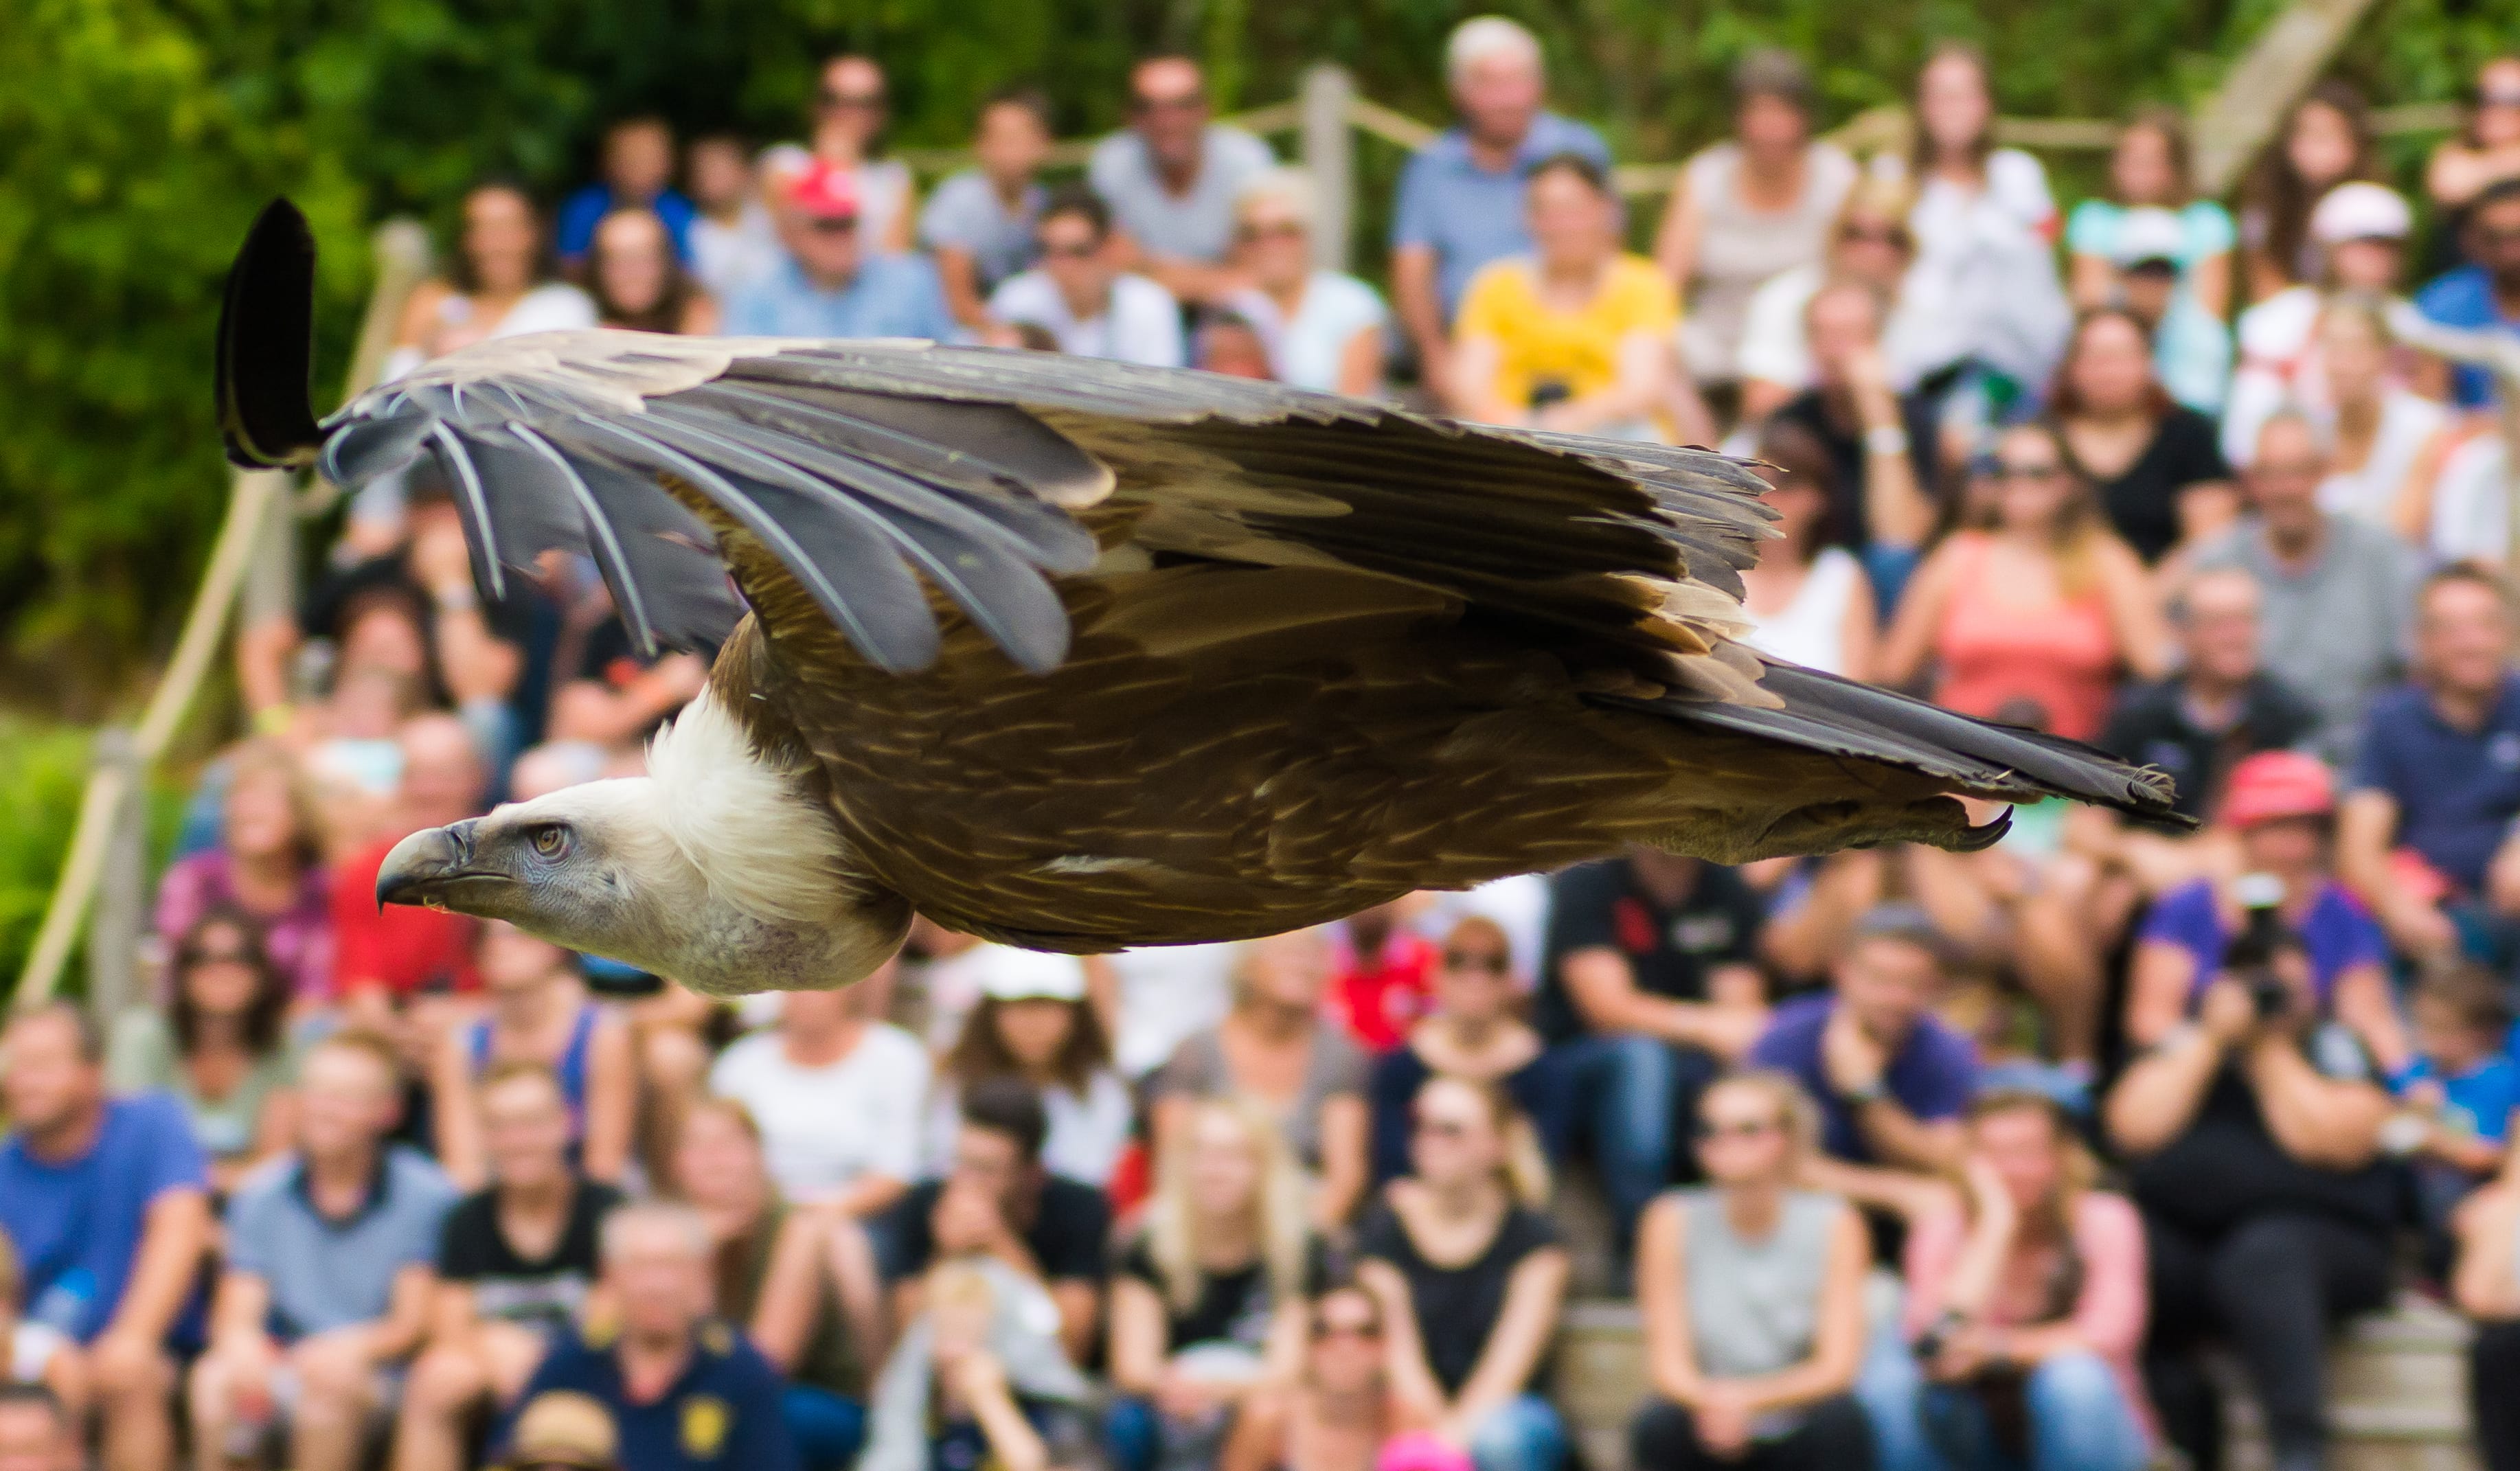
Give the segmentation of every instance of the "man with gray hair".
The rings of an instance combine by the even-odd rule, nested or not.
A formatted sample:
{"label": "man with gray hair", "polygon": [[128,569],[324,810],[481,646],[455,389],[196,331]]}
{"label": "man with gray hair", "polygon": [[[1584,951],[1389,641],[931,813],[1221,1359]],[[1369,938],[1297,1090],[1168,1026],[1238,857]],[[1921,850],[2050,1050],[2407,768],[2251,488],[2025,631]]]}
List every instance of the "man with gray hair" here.
{"label": "man with gray hair", "polygon": [[1451,319],[1472,275],[1484,264],[1530,249],[1523,203],[1527,171],[1538,161],[1563,153],[1581,156],[1607,172],[1611,160],[1605,144],[1592,128],[1545,111],[1543,58],[1539,42],[1526,28],[1500,16],[1483,16],[1464,22],[1454,30],[1446,48],[1447,81],[1462,120],[1411,157],[1399,185],[1393,230],[1392,285],[1397,310],[1418,353],[1424,381],[1441,403],[1456,402],[1449,379]]}

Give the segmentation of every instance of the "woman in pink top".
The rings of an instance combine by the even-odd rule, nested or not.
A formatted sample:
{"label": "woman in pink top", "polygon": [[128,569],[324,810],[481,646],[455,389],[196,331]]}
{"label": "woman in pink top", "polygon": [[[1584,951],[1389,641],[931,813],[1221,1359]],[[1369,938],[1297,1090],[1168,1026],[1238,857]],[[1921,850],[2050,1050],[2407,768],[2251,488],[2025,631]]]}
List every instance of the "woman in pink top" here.
{"label": "woman in pink top", "polygon": [[1921,1413],[1928,1436],[1957,1471],[1988,1471],[2026,1465],[2037,1471],[2138,1471],[2150,1458],[2155,1431],[2137,1363],[2148,1312],[2144,1235],[2137,1210],[2123,1197],[2092,1188],[2096,1167],[2056,1103],[2040,1093],[1998,1090],[1979,1096],[1968,1117],[1962,1206],[1920,1218],[1906,1243],[1907,1326],[1928,1381]]}
{"label": "woman in pink top", "polygon": [[2103,525],[2088,484],[2075,473],[2053,427],[2030,423],[2005,431],[1999,444],[1999,479],[1987,524],[1957,529],[1926,558],[1902,601],[1880,660],[1884,682],[1903,685],[1916,679],[1930,654],[1938,667],[1934,700],[1965,714],[2036,726],[2072,738],[2092,740],[2103,723],[2121,667],[2149,680],[2168,671],[2168,630],[2149,581],[2136,556]]}

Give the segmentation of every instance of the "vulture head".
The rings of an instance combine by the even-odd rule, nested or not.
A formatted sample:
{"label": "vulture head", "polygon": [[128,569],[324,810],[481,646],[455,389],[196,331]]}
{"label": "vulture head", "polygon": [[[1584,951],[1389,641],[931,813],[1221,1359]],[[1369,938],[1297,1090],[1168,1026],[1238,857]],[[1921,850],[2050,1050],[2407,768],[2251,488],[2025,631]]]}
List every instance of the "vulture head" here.
{"label": "vulture head", "polygon": [[653,742],[648,776],[587,782],[402,839],[385,858],[376,882],[378,902],[424,905],[507,922],[560,945],[611,958],[713,995],[839,987],[864,979],[896,952],[910,925],[908,902],[853,866],[832,815],[800,774],[766,762],[710,695],[702,695]]}

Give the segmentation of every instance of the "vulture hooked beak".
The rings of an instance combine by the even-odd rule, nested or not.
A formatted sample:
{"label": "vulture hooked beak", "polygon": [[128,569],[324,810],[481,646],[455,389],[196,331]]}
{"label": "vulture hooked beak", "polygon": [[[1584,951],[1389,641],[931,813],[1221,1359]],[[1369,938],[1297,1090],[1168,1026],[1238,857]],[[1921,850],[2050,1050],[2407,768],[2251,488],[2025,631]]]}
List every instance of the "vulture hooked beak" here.
{"label": "vulture hooked beak", "polygon": [[215,369],[216,408],[226,454],[232,464],[247,468],[294,468],[312,464],[323,438],[310,399],[316,246],[305,216],[284,198],[261,210],[229,271],[218,329]]}
{"label": "vulture hooked beak", "polygon": [[469,880],[511,881],[514,876],[497,869],[473,866],[477,820],[467,820],[442,827],[422,829],[397,842],[380,866],[375,892],[380,911],[385,904],[422,905],[445,909],[448,889]]}

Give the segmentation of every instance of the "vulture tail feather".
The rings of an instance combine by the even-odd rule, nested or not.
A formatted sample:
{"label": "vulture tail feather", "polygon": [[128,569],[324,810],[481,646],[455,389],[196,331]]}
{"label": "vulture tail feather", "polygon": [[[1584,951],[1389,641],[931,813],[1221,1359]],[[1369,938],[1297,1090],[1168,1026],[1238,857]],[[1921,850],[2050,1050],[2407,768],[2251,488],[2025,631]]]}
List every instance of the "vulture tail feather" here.
{"label": "vulture tail feather", "polygon": [[215,342],[215,399],[225,452],[232,465],[249,468],[298,468],[312,463],[324,439],[310,402],[316,248],[306,218],[286,199],[275,199],[260,211],[229,272]]}

